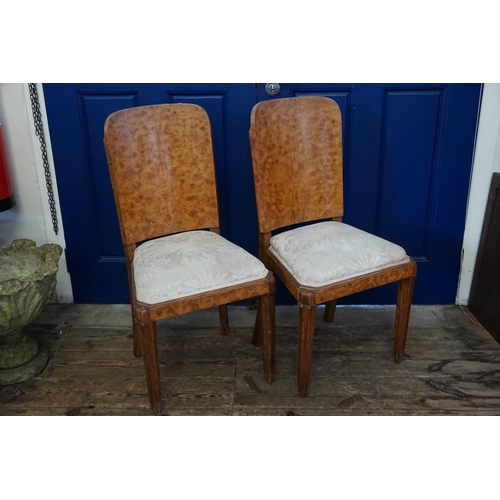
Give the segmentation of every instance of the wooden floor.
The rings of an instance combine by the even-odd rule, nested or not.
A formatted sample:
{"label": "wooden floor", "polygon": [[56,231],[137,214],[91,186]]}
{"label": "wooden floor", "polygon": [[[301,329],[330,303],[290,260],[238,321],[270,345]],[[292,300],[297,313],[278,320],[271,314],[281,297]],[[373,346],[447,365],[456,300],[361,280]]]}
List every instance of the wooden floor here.
{"label": "wooden floor", "polygon": [[[350,317],[330,325],[323,322],[318,314],[311,381],[307,398],[298,398],[296,378],[297,356],[297,332],[293,318],[278,323],[277,334],[276,379],[270,386],[264,381],[260,349],[251,345],[252,329],[250,325],[232,328],[229,336],[222,336],[210,321],[199,328],[173,321],[161,323],[158,330],[165,415],[500,415],[500,346],[482,327],[475,324],[456,306],[424,312],[410,327],[405,357],[400,366],[392,362],[392,328],[386,318],[378,322],[377,309],[359,314],[350,309]],[[0,387],[0,415],[151,415],[142,361],[132,355],[132,334],[127,313],[122,311],[122,319],[113,322],[106,306],[54,306],[29,329],[38,341],[50,349],[52,357],[46,370],[39,376],[21,384]]]}

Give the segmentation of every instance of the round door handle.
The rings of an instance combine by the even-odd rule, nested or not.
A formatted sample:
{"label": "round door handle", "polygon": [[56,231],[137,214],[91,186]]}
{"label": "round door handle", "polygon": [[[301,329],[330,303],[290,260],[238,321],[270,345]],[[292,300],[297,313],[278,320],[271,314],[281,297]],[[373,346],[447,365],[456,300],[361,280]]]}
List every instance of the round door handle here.
{"label": "round door handle", "polygon": [[270,96],[274,96],[278,95],[280,91],[280,87],[279,83],[267,83],[265,86],[265,90],[268,95]]}

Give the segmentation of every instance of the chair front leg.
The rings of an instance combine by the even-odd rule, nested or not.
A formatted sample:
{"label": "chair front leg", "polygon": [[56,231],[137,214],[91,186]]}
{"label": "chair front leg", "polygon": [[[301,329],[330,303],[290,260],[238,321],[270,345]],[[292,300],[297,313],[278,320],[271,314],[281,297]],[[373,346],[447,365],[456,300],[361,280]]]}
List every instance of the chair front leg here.
{"label": "chair front leg", "polygon": [[260,333],[259,337],[262,341],[262,349],[264,373],[267,383],[272,383],[274,377],[275,363],[275,309],[274,290],[269,293],[260,297],[258,308],[258,312],[257,319]]}
{"label": "chair front leg", "polygon": [[310,379],[315,322],[316,312],[316,306],[309,306],[299,303],[299,328],[298,351],[298,386],[299,396],[304,397],[306,396]]}
{"label": "chair front leg", "polygon": [[137,324],[140,330],[140,334],[143,354],[148,393],[152,410],[155,415],[160,414],[162,407],[162,403],[161,384],[158,353],[156,329],[156,323],[152,322],[144,323],[137,321]]}
{"label": "chair front leg", "polygon": [[398,281],[398,287],[397,306],[396,315],[394,337],[394,359],[396,363],[400,363],[403,357],[405,348],[412,300],[415,277],[411,277]]}

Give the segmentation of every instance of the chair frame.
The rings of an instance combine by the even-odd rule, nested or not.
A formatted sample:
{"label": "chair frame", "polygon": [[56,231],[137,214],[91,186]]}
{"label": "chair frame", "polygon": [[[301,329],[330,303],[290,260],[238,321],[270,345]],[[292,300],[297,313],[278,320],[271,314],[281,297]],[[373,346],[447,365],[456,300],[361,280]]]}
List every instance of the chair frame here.
{"label": "chair frame", "polygon": [[[298,302],[299,311],[298,362],[298,391],[301,398],[306,396],[310,379],[315,321],[317,306],[326,303],[324,319],[328,323],[333,322],[338,298],[393,282],[398,282],[397,304],[394,334],[394,361],[399,364],[403,357],[406,341],[416,270],[416,264],[412,258],[407,262],[321,287],[311,287],[300,284],[275,256],[269,252],[272,231],[295,224],[306,222],[316,222],[328,220],[342,222],[343,209],[342,178],[341,118],[338,106],[333,100],[323,97],[296,97],[259,103],[253,108],[251,117],[250,138],[257,202],[259,226],[259,255],[264,265],[280,279]],[[262,107],[270,108],[268,112],[286,119],[289,117],[284,101],[296,101],[295,106],[304,106],[305,112],[309,103],[316,113],[331,113],[340,131],[328,146],[333,158],[331,164],[318,164],[317,169],[324,173],[340,176],[333,188],[335,193],[329,207],[319,215],[331,215],[324,217],[318,217],[317,207],[304,208],[302,214],[290,216],[273,208],[264,193],[266,186],[264,181],[265,175],[275,175],[274,182],[280,174],[264,172],[266,168],[279,169],[279,159],[269,156],[263,147],[259,144],[257,114],[261,112],[260,121],[272,118]],[[259,333],[256,329],[253,335],[256,343],[260,342]],[[288,170],[288,185],[292,185],[293,181],[290,177],[294,173]],[[314,141],[314,125],[311,125],[311,133]],[[293,160],[285,157],[284,162]]]}
{"label": "chair frame", "polygon": [[[218,306],[220,316],[221,334],[229,334],[228,303],[259,296],[259,305],[255,328],[263,339],[262,346],[264,372],[267,383],[271,383],[274,377],[275,355],[275,326],[274,303],[275,279],[271,271],[263,278],[232,286],[154,304],[137,301],[134,279],[133,260],[137,244],[148,239],[204,228],[220,235],[218,209],[210,125],[206,112],[201,107],[191,104],[168,104],[132,108],[114,113],[105,121],[104,142],[124,248],[130,292],[133,329],[133,352],[136,357],[143,357],[150,404],[154,413],[159,414],[162,410],[161,380],[156,329],[156,321],[195,311]],[[207,205],[197,212],[206,211],[193,222],[183,215],[194,207],[201,200],[187,201],[176,184],[169,194],[167,213],[178,213],[181,220],[174,223],[163,217],[157,222],[160,227],[151,232],[151,222],[146,214],[128,212],[123,197],[130,196],[135,200],[146,198],[152,205],[150,214],[157,214],[160,208],[151,193],[151,186],[145,182],[136,185],[143,168],[148,169],[148,158],[134,166],[128,167],[134,154],[134,139],[128,132],[139,124],[168,118],[179,124],[174,130],[177,135],[183,126],[178,115],[183,115],[198,135],[192,138],[194,144],[202,138],[205,142],[198,147],[203,148],[199,170],[206,177],[200,181],[198,186],[208,191]],[[177,182],[173,169],[180,170],[193,168],[187,158],[181,156],[180,160],[162,160],[160,167],[169,171],[172,182]],[[128,194],[132,181],[136,188],[132,195]],[[155,189],[168,189],[168,186],[158,185]],[[213,181],[205,188],[206,180]],[[185,145],[181,139],[179,150]]]}

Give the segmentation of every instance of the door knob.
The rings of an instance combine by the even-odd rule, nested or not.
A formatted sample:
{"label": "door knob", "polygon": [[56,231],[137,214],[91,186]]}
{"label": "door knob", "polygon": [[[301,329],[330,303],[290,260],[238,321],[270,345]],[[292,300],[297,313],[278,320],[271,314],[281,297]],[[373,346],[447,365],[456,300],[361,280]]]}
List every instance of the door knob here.
{"label": "door knob", "polygon": [[280,91],[280,87],[279,83],[267,83],[265,86],[265,90],[268,95],[271,96],[276,96]]}

